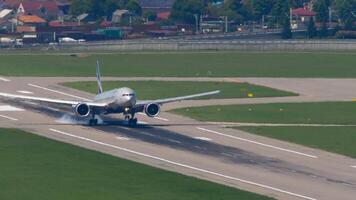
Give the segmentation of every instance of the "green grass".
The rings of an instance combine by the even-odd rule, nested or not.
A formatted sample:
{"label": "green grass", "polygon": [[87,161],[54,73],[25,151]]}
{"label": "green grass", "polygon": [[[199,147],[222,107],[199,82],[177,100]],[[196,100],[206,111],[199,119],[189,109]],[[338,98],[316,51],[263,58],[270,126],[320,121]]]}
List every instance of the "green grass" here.
{"label": "green grass", "polygon": [[319,148],[327,151],[345,155],[351,157],[356,158],[356,127],[236,127],[236,128],[255,134],[274,138],[315,148]]}
{"label": "green grass", "polygon": [[[205,92],[217,90],[221,90],[220,94],[201,98],[199,99],[214,98],[244,98],[248,97],[248,94],[252,94],[256,97],[258,97],[292,96],[298,94],[278,90],[266,87],[254,85],[247,83],[237,83],[215,82],[201,82],[179,81],[105,81],[103,84],[104,90],[109,90],[121,87],[128,87],[134,89],[137,94],[139,99],[150,99],[165,98],[186,95]],[[92,93],[97,93],[97,82],[69,82],[67,83],[63,83],[65,86]]]}
{"label": "green grass", "polygon": [[231,122],[243,122],[266,123],[286,123],[305,124],[303,123],[312,124],[356,124],[356,102],[317,102],[315,103],[277,103],[267,104],[245,105],[212,106],[203,107],[187,108],[173,110],[170,112],[188,116],[192,118],[204,121]]}
{"label": "green grass", "polygon": [[98,58],[102,64],[102,74],[105,76],[166,76],[189,77],[290,77],[356,77],[355,57],[355,53],[318,53],[316,52],[312,53],[254,52],[173,52],[167,53],[161,52],[155,53],[90,54],[82,54],[81,56],[59,55],[0,55],[0,74],[11,76],[95,76],[95,62]]}
{"label": "green grass", "polygon": [[0,199],[4,200],[13,199],[39,200],[44,199],[58,200],[62,199],[109,200],[113,199],[128,200],[155,200],[159,199],[176,200],[196,199],[209,200],[226,199],[265,200],[269,198],[210,182],[162,170],[97,152],[55,141],[14,129],[0,129],[0,187]]}

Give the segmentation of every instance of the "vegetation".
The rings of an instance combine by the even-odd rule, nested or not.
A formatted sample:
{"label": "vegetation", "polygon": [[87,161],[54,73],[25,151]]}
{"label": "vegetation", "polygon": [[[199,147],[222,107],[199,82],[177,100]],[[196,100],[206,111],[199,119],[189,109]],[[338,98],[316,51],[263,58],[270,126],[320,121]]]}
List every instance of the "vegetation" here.
{"label": "vegetation", "polygon": [[117,9],[126,9],[136,14],[137,15],[141,16],[142,13],[142,9],[139,4],[137,0],[99,0],[101,1],[95,0],[72,0],[72,4],[70,8],[71,15],[72,14],[76,16],[80,15],[84,13],[88,13],[92,18],[97,19],[101,19],[106,17],[111,18],[113,12]]}
{"label": "vegetation", "polygon": [[171,112],[184,115],[203,121],[232,122],[264,123],[289,124],[329,124],[352,125],[356,125],[356,102],[317,102],[315,103],[282,103],[260,104],[252,105],[248,104],[244,105],[210,106],[205,107],[187,108],[174,110]]}
{"label": "vegetation", "polygon": [[317,36],[317,31],[315,23],[313,18],[311,18],[308,24],[307,34],[308,38],[313,38]]}
{"label": "vegetation", "polygon": [[356,77],[356,69],[354,65],[355,53],[299,53],[271,52],[267,53],[245,52],[197,52],[147,53],[143,52],[141,53],[103,54],[93,54],[53,55],[49,54],[45,56],[39,55],[0,55],[0,75],[14,76],[95,76],[95,63],[98,58],[101,62],[102,66],[102,76],[167,76],[190,77],[344,77]]}
{"label": "vegetation", "polygon": [[202,1],[198,0],[176,0],[172,8],[171,17],[173,20],[182,22],[190,24],[195,24],[200,18],[200,16],[202,12],[203,6]]}
{"label": "vegetation", "polygon": [[[128,87],[135,90],[139,99],[146,100],[187,95],[217,90],[221,90],[221,94],[201,98],[199,99],[214,98],[212,99],[221,98],[237,98],[258,97],[287,96],[297,95],[296,94],[273,89],[266,87],[254,85],[246,83],[237,83],[215,82],[201,82],[179,81],[105,81],[103,84],[105,90],[109,90],[121,87]],[[63,85],[95,94],[97,91],[97,82],[70,82]]]}
{"label": "vegetation", "polygon": [[356,140],[356,127],[296,127],[286,127],[280,126],[282,127],[236,127],[236,128],[255,134],[263,136],[270,137],[277,139],[299,144],[307,146],[314,148],[318,148],[327,151],[345,155],[351,157],[356,158],[356,148],[355,144]]}
{"label": "vegetation", "polygon": [[[354,145],[356,141],[356,103],[352,102],[318,102],[316,103],[278,103],[268,104],[246,105],[216,106],[189,108],[172,110],[171,112],[183,115],[203,121],[232,122],[259,123],[272,123],[277,126],[250,126],[234,127],[251,133],[274,138],[315,148],[319,148],[328,151],[356,158],[356,146]],[[302,124],[317,124],[340,125],[351,125],[349,126],[336,126],[320,127],[302,126]],[[283,126],[283,124],[295,124],[295,126]]]}
{"label": "vegetation", "polygon": [[55,141],[14,129],[0,129],[0,141],[1,147],[0,156],[1,160],[0,171],[1,199],[20,199],[35,200],[48,199],[55,200],[60,199],[111,200],[116,199],[129,200],[133,199],[142,200],[152,200],[161,199],[178,200],[195,199],[214,200],[218,199],[265,200],[270,198],[229,187],[163,170],[93,151]]}
{"label": "vegetation", "polygon": [[[228,20],[238,24],[247,24],[253,22],[260,23],[262,18],[265,17],[269,19],[269,25],[273,27],[283,27],[286,21],[289,17],[290,8],[294,8],[303,7],[310,0],[224,0],[176,0],[172,8],[172,12],[170,20],[177,24],[183,22],[193,25],[198,22],[201,16],[209,15],[215,17],[227,16]],[[110,19],[113,12],[117,9],[127,9],[138,16],[142,16],[142,9],[137,0],[72,0],[72,5],[70,9],[71,14],[77,16],[84,13],[88,13],[92,19],[100,20],[105,18]],[[356,11],[356,0],[315,0],[313,8],[317,15],[317,22],[324,23],[328,22],[329,16],[329,7],[336,11],[333,15],[337,15],[337,19],[340,19],[345,29],[350,30],[356,28],[352,25],[356,20],[355,9]],[[150,13],[150,20],[154,19],[155,14]],[[147,14],[143,17],[147,18]]]}

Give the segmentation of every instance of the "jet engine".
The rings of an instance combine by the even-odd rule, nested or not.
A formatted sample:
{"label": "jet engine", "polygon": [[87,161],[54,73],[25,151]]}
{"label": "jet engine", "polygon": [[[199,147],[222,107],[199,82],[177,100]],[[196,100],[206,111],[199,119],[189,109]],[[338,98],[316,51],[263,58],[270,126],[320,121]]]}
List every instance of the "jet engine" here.
{"label": "jet engine", "polygon": [[146,105],[144,110],[147,116],[151,117],[155,117],[159,115],[160,111],[160,105],[156,103],[153,103]]}
{"label": "jet engine", "polygon": [[84,103],[80,103],[76,105],[75,108],[75,112],[78,116],[83,117],[85,117],[89,115],[90,113],[90,109],[89,105],[88,105]]}

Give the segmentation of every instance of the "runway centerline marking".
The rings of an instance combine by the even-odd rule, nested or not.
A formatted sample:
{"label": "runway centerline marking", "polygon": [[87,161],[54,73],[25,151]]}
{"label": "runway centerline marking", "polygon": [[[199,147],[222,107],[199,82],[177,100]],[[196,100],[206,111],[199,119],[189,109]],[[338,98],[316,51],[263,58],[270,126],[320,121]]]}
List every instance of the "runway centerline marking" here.
{"label": "runway centerline marking", "polygon": [[24,109],[19,108],[8,105],[0,105],[0,111],[5,111],[7,112],[12,111],[10,112],[17,111],[24,111]]}
{"label": "runway centerline marking", "polygon": [[7,116],[3,115],[0,115],[0,117],[14,121],[18,121],[18,119]]}
{"label": "runway centerline marking", "polygon": [[33,94],[33,92],[22,90],[18,90],[17,92],[19,93],[26,94]]}
{"label": "runway centerline marking", "polygon": [[351,166],[352,168],[356,168],[356,166]]}
{"label": "runway centerline marking", "polygon": [[51,107],[46,107],[49,109],[53,111],[59,112],[61,110]]}
{"label": "runway centerline marking", "polygon": [[212,141],[212,139],[211,138],[203,137],[193,137],[196,139],[204,141]]}
{"label": "runway centerline marking", "polygon": [[52,92],[60,94],[71,97],[87,101],[92,101],[92,100],[81,97],[74,95],[73,95],[59,91],[55,90],[40,86],[33,84],[29,84],[31,83],[27,84],[32,87],[38,88],[41,89]]}
{"label": "runway centerline marking", "polygon": [[1,78],[0,76],[0,81],[9,82],[10,80],[5,78]]}
{"label": "runway centerline marking", "polygon": [[185,164],[180,163],[166,159],[151,155],[132,150],[125,148],[106,143],[87,138],[71,134],[54,129],[50,128],[49,130],[56,133],[82,140],[96,144],[108,147],[129,153],[149,158],[163,162],[178,166],[192,170],[197,171],[216,176],[232,180],[262,188],[285,194],[304,199],[311,200],[317,200],[317,199],[303,195],[291,192],[281,189],[266,185],[246,180],[226,175],[211,171],[196,167]]}
{"label": "runway centerline marking", "polygon": [[[157,119],[163,121],[168,121],[170,120],[165,118],[159,117],[154,117],[152,118]],[[146,114],[142,113],[138,113],[138,114],[144,116],[148,116]]]}
{"label": "runway centerline marking", "polygon": [[163,121],[170,121],[168,119],[160,117],[153,117],[156,119]]}
{"label": "runway centerline marking", "polygon": [[130,139],[126,137],[118,137],[120,136],[116,137],[116,139],[127,141]]}
{"label": "runway centerline marking", "polygon": [[195,127],[199,130],[211,133],[218,135],[227,137],[251,143],[258,145],[275,149],[282,151],[283,151],[287,152],[304,156],[312,158],[319,158],[316,156],[299,152],[296,151],[283,148],[271,145],[262,143],[255,141],[250,140],[238,137],[226,134],[211,130],[199,127]]}

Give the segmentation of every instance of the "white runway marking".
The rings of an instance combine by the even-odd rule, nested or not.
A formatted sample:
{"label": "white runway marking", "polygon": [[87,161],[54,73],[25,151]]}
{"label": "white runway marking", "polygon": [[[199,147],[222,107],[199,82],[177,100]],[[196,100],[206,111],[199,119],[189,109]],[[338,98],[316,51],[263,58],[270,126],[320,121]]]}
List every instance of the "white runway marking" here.
{"label": "white runway marking", "polygon": [[19,92],[17,93],[28,94],[33,94],[33,92],[21,90],[20,90],[16,92]]}
{"label": "white runway marking", "polygon": [[0,117],[14,121],[18,121],[18,119],[7,116],[3,115],[0,115]]}
{"label": "white runway marking", "polygon": [[87,101],[92,101],[92,100],[77,96],[69,94],[55,90],[54,90],[40,86],[32,84],[28,84],[29,86],[41,89],[52,92],[60,94],[71,97]]}
{"label": "white runway marking", "polygon": [[3,105],[1,106],[0,107],[0,111],[24,111],[24,109],[18,108],[8,105]]}
{"label": "white runway marking", "polygon": [[193,137],[196,139],[204,141],[212,141],[212,139],[205,137]]}
{"label": "white runway marking", "polygon": [[139,152],[125,148],[113,145],[98,141],[83,137],[67,133],[54,129],[49,129],[50,131],[64,135],[82,140],[96,144],[108,147],[129,153],[149,158],[156,160],[185,168],[192,170],[197,171],[216,176],[232,180],[262,188],[272,190],[281,193],[304,199],[311,200],[317,200],[317,199],[303,195],[291,192],[277,188],[262,184],[230,176],[211,171],[199,168],[169,160],[155,156]]}
{"label": "white runway marking", "polygon": [[49,109],[53,111],[59,112],[61,110],[51,107],[46,107]]}
{"label": "white runway marking", "polygon": [[356,166],[351,166],[352,168],[356,168]]}
{"label": "white runway marking", "polygon": [[[154,119],[157,119],[163,121],[170,121],[168,119],[160,117],[154,117]],[[146,114],[142,113],[138,113],[138,114],[144,116],[148,116]]]}
{"label": "white runway marking", "polygon": [[130,139],[126,137],[116,137],[116,139],[127,141]]}
{"label": "white runway marking", "polygon": [[243,141],[267,147],[275,149],[292,153],[308,157],[313,158],[319,158],[316,156],[307,154],[299,152],[292,150],[282,148],[266,144],[250,140],[234,136],[226,134],[225,134],[218,132],[203,128],[199,127],[197,127],[197,129],[218,135],[227,137]]}
{"label": "white runway marking", "polygon": [[159,117],[153,117],[156,119],[163,121],[170,121],[168,119]]}
{"label": "white runway marking", "polygon": [[3,78],[0,77],[0,81],[10,82],[9,81],[11,80]]}
{"label": "white runway marking", "polygon": [[40,105],[38,103],[27,101],[29,102],[25,102],[25,103],[33,105]]}

